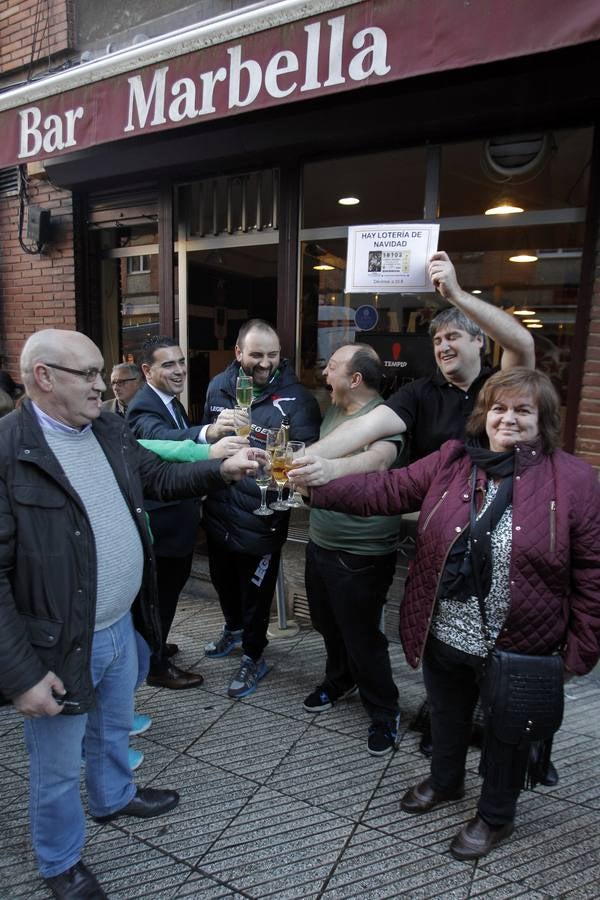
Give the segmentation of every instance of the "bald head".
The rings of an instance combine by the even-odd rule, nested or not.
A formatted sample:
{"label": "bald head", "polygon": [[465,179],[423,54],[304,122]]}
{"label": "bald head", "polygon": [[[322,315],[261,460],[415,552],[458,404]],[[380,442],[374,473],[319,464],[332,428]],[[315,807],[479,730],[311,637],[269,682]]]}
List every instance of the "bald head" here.
{"label": "bald head", "polygon": [[99,415],[101,403],[101,395],[106,386],[102,376],[103,358],[97,346],[86,336],[79,332],[55,329],[45,329],[30,335],[23,348],[20,361],[22,378],[28,396],[47,414],[61,422],[75,428],[81,428]]}

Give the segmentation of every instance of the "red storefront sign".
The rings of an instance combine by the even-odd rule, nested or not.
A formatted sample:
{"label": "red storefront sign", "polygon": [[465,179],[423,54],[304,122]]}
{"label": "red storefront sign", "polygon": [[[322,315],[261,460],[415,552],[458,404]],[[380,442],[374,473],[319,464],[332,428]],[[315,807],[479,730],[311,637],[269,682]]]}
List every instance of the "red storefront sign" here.
{"label": "red storefront sign", "polygon": [[[427,73],[458,68],[570,46],[600,38],[600,8],[587,0],[572,0],[567,9],[561,0],[368,0],[315,17],[306,18],[120,74],[7,109],[11,96],[0,97],[0,167],[53,157],[133,136],[188,126],[208,120]],[[28,93],[35,98],[35,85]]]}

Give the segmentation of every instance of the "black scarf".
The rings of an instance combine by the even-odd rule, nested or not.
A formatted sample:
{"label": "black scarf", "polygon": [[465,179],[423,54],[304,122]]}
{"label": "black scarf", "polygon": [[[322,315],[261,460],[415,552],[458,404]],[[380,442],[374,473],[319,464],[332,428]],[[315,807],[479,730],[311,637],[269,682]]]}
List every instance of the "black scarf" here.
{"label": "black scarf", "polygon": [[[489,594],[492,575],[492,559],[491,536],[499,521],[512,499],[512,478],[514,467],[514,449],[502,452],[493,452],[483,445],[480,439],[472,438],[465,441],[465,448],[472,461],[470,522],[455,542],[448,555],[440,581],[437,597],[464,602],[481,591],[483,600]],[[484,513],[477,519],[475,491],[477,468],[483,469],[488,476],[502,479],[495,497]],[[473,576],[474,568],[480,573],[477,582]]]}

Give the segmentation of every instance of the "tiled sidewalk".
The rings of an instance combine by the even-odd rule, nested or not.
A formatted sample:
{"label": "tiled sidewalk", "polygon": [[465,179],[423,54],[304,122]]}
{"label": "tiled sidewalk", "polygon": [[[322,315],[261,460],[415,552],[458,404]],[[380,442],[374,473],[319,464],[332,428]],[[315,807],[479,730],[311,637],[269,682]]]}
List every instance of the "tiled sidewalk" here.
{"label": "tiled sidewalk", "polygon": [[[343,898],[546,898],[596,898],[600,896],[600,672],[569,685],[565,722],[555,742],[554,760],[560,773],[560,785],[523,794],[514,839],[477,864],[456,862],[448,852],[449,841],[474,808],[478,791],[477,752],[472,752],[465,799],[421,817],[401,813],[398,801],[404,790],[426,773],[427,764],[417,751],[418,735],[406,729],[423,699],[422,676],[407,669],[397,643],[390,646],[401,697],[403,723],[398,753],[378,760],[366,752],[367,717],[356,697],[319,716],[304,712],[301,700],[320,679],[323,661],[321,638],[308,628],[292,639],[272,641],[266,654],[272,669],[255,694],[243,701],[228,701],[225,691],[239,656],[211,662],[203,658],[202,647],[221,627],[220,611],[210,587],[202,587],[199,595],[182,601],[173,637],[180,645],[179,665],[201,668],[206,678],[203,688],[180,692],[144,687],[139,691],[137,708],[153,717],[152,729],[133,743],[146,754],[138,774],[140,783],[177,788],[182,802],[170,815],[147,821],[123,819],[101,827],[90,821],[85,858],[113,900],[140,898]],[[27,770],[19,719],[10,707],[0,710],[0,898],[46,898],[29,849],[27,822]]]}

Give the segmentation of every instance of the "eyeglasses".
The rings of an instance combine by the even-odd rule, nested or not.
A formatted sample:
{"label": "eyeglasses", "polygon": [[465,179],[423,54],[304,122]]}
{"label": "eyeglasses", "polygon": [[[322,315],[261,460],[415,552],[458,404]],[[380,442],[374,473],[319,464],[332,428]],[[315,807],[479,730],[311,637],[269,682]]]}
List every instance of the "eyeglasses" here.
{"label": "eyeglasses", "polygon": [[105,369],[99,369],[95,367],[90,367],[84,370],[79,370],[62,366],[57,364],[43,363],[47,367],[65,372],[83,377],[89,384],[95,382],[99,375],[104,382],[106,375]]}
{"label": "eyeglasses", "polygon": [[111,387],[120,386],[121,386],[129,382],[136,381],[137,381],[137,377],[129,377],[131,378],[121,379],[111,381]]}

